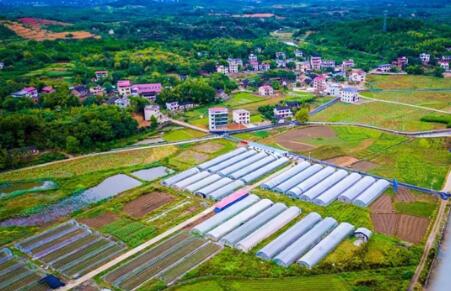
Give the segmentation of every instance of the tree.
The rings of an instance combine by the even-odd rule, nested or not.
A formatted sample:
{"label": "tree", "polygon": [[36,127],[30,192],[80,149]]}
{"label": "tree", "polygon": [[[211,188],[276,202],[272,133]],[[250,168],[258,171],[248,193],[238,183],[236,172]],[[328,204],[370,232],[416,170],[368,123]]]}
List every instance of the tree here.
{"label": "tree", "polygon": [[67,138],[66,136],[66,145],[65,147],[68,152],[73,153],[79,152],[80,143],[78,139],[76,137],[72,136],[68,136]]}
{"label": "tree", "polygon": [[135,97],[130,97],[130,102],[132,106],[134,112],[138,113],[142,113],[144,110],[145,106],[149,105],[150,103],[150,101],[143,97],[137,96]]}
{"label": "tree", "polygon": [[153,115],[152,114],[150,121],[150,128],[153,130],[157,128],[158,127],[158,123],[157,118]]}
{"label": "tree", "polygon": [[434,76],[439,78],[443,78],[443,74],[445,71],[443,68],[439,67],[438,67],[434,69],[433,74]]}
{"label": "tree", "polygon": [[307,122],[309,119],[309,111],[307,107],[302,107],[296,112],[295,117],[295,118],[298,122],[303,123]]}

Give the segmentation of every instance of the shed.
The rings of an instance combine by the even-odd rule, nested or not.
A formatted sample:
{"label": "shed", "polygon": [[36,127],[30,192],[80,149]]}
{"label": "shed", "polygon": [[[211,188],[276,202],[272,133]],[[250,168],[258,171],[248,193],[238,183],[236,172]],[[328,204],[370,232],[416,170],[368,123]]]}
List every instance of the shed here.
{"label": "shed", "polygon": [[52,289],[57,289],[65,286],[65,283],[63,282],[57,277],[51,274],[47,274],[46,276],[39,280],[40,285],[41,284],[45,284],[51,288]]}
{"label": "shed", "polygon": [[365,241],[365,242],[369,240],[371,237],[373,233],[369,229],[362,227],[358,228],[354,231],[354,236]]}

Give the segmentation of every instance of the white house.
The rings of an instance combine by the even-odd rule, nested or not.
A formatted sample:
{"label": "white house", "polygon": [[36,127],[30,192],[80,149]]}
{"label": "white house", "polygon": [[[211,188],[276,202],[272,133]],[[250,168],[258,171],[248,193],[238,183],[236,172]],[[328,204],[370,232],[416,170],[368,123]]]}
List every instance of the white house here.
{"label": "white house", "polygon": [[228,61],[229,68],[229,72],[232,73],[238,73],[241,66],[242,68],[243,64],[243,61],[241,59],[237,58],[228,58],[227,63]]}
{"label": "white house", "polygon": [[360,69],[352,69],[349,76],[349,81],[352,82],[357,83],[361,83],[365,82],[366,78],[366,72]]}
{"label": "white house", "polygon": [[102,71],[96,71],[95,74],[96,80],[100,80],[104,79],[108,77],[108,71],[104,70],[100,70]]}
{"label": "white house", "polygon": [[342,89],[340,93],[340,101],[347,103],[355,103],[359,102],[359,99],[358,90],[354,88],[348,87],[343,89]]}
{"label": "white house", "polygon": [[273,110],[274,118],[280,122],[284,122],[287,119],[291,119],[293,116],[293,112],[292,112],[290,107],[288,106],[286,106],[276,105]]}
{"label": "white house", "polygon": [[425,53],[421,53],[419,56],[420,59],[423,65],[427,65],[429,63],[430,59],[430,54]]}
{"label": "white house", "polygon": [[114,100],[114,104],[119,107],[122,108],[127,108],[130,104],[130,102],[128,98],[127,97],[124,97],[120,98],[116,98],[118,99]]}
{"label": "white house", "polygon": [[0,70],[3,70],[5,66],[4,62],[0,62]]}
{"label": "white house", "polygon": [[321,62],[320,67],[321,69],[334,68],[335,68],[335,61],[333,60],[325,60]]}
{"label": "white house", "polygon": [[172,112],[178,111],[179,107],[179,105],[177,101],[172,101],[174,102],[166,102],[166,109]]}
{"label": "white house", "polygon": [[390,64],[381,64],[383,65],[379,65],[377,68],[377,71],[382,72],[390,72],[392,68],[392,65]]}
{"label": "white house", "polygon": [[228,123],[228,109],[224,107],[212,107],[214,108],[209,108],[208,112],[209,120],[209,128],[210,130],[214,130],[223,128],[227,127]]}
{"label": "white house", "polygon": [[156,116],[155,117],[158,123],[164,121],[164,116],[160,111],[160,107],[157,105],[149,105],[144,107],[144,119],[147,121],[151,120],[152,116]]}
{"label": "white house", "polygon": [[223,65],[220,65],[216,67],[216,71],[219,73],[224,74],[228,74],[229,72],[229,71],[228,67],[227,67]]}
{"label": "white house", "polygon": [[336,83],[327,83],[326,92],[328,95],[336,97],[340,97],[341,89],[342,91],[342,86],[340,84]]}
{"label": "white house", "polygon": [[260,87],[259,86],[258,91],[260,96],[272,96],[274,94],[274,90],[271,86],[267,85],[264,85]]}
{"label": "white house", "polygon": [[449,71],[450,69],[449,65],[449,61],[443,60],[439,60],[441,61],[438,61],[439,66],[446,71]]}
{"label": "white house", "polygon": [[237,109],[239,110],[234,110],[232,116],[233,114],[233,122],[237,123],[238,124],[249,124],[250,122],[250,112],[246,110],[242,109]]}
{"label": "white house", "polygon": [[262,71],[266,71],[270,70],[270,64],[265,63],[261,63],[260,65],[259,63],[259,70]]}
{"label": "white house", "polygon": [[342,70],[345,71],[350,68],[352,68],[356,65],[355,64],[353,59],[349,59],[347,60],[343,60],[342,65]]}

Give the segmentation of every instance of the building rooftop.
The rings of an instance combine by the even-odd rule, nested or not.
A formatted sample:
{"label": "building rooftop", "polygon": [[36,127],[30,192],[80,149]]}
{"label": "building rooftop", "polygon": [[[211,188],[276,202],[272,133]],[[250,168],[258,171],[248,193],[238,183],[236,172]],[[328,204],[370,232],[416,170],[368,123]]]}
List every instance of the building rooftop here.
{"label": "building rooftop", "polygon": [[117,82],[117,86],[120,87],[127,87],[131,86],[131,81],[129,80],[120,80]]}

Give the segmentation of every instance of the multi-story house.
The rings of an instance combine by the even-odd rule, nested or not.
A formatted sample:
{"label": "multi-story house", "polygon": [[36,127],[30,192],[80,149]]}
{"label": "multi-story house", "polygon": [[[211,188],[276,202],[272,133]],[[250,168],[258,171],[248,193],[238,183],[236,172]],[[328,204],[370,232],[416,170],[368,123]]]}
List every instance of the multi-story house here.
{"label": "multi-story house", "polygon": [[130,96],[132,92],[131,91],[131,85],[132,87],[131,81],[127,80],[119,80],[117,83],[117,88],[119,95],[124,96]]}
{"label": "multi-story house", "polygon": [[419,56],[420,59],[423,65],[427,65],[430,61],[430,54],[425,53],[421,53]]}
{"label": "multi-story house", "polygon": [[238,73],[240,69],[243,65],[243,61],[239,58],[228,58],[227,63],[228,61],[229,71],[231,73]]}
{"label": "multi-story house", "polygon": [[316,70],[317,71],[321,69],[321,66],[322,60],[320,56],[312,56],[310,59],[310,65],[312,70]]}
{"label": "multi-story house", "polygon": [[359,102],[359,99],[358,90],[354,88],[348,87],[343,89],[342,89],[340,93],[340,101],[347,103],[355,103]]}
{"label": "multi-story house", "polygon": [[258,88],[258,92],[260,96],[272,96],[274,93],[274,89],[269,85],[263,85]]}
{"label": "multi-story house", "polygon": [[313,83],[313,87],[316,94],[323,94],[325,93],[327,88],[326,77],[322,75],[318,75],[320,76],[315,77],[312,82]]}
{"label": "multi-story house", "polygon": [[361,83],[365,82],[366,78],[366,72],[360,69],[352,69],[349,75],[349,81],[355,83]]}
{"label": "multi-story house", "polygon": [[209,108],[208,112],[209,120],[209,129],[211,130],[222,129],[227,127],[228,123],[228,109],[224,107],[212,107],[214,108]]}
{"label": "multi-story house", "polygon": [[147,84],[138,84],[132,85],[131,90],[131,94],[134,95],[145,97],[147,99],[151,101],[155,101],[156,100],[156,96],[161,93],[162,89],[162,85],[159,83],[151,83]]}
{"label": "multi-story house", "polygon": [[236,109],[238,110],[234,110],[232,116],[233,114],[233,122],[239,124],[249,124],[250,122],[250,112],[246,110],[242,109]]}

